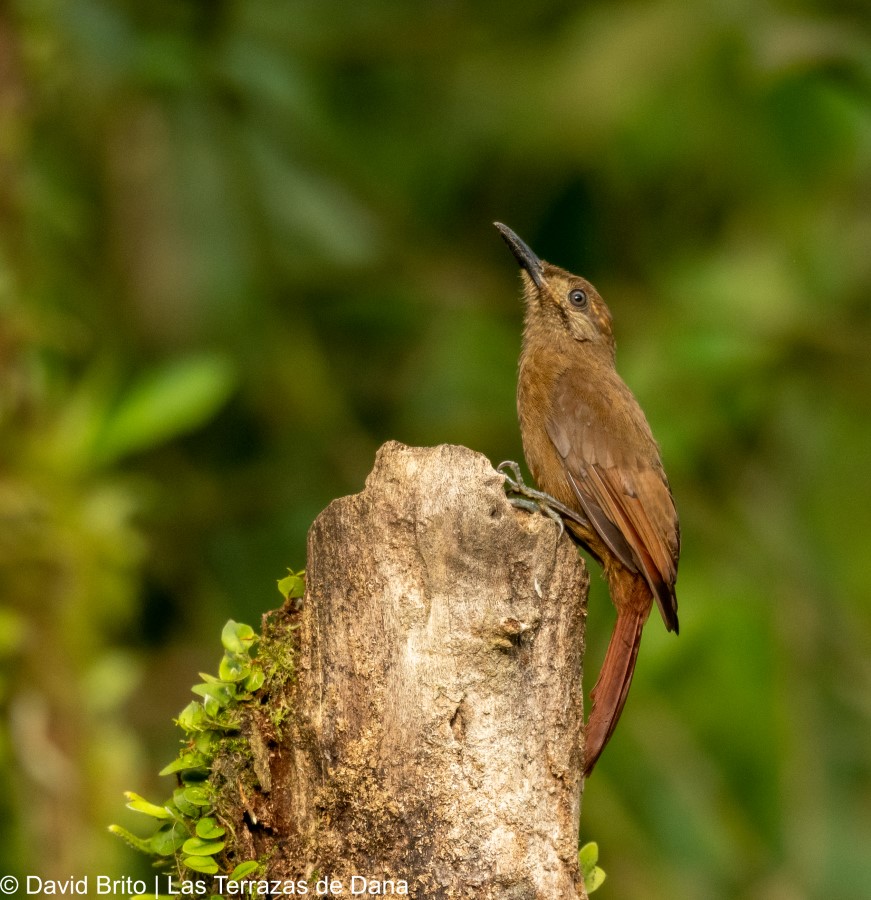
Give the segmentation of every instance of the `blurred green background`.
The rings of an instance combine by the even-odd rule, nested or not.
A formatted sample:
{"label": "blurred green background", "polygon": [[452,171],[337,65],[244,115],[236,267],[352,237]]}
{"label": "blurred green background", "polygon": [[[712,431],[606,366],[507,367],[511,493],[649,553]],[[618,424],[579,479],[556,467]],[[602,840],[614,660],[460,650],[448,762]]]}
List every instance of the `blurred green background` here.
{"label": "blurred green background", "polygon": [[[142,865],[105,827],[126,818],[120,791],[131,788],[159,799],[169,791],[153,774],[176,753],[172,718],[186,703],[198,670],[214,671],[226,618],[252,622],[280,602],[274,580],[304,562],[306,527],[331,498],[359,490],[382,441],[463,443],[498,461],[522,456],[513,399],[522,314],[517,269],[490,222],[506,221],[543,257],[593,279],[615,313],[619,368],[640,399],[659,439],[682,519],[681,637],[667,635],[655,615],[647,629],[633,691],[616,736],[587,786],[581,833],[600,843],[604,898],[835,900],[871,897],[871,451],[871,14],[866,1],[700,0],[391,3],[387,0],[9,0],[0,6],[0,872],[21,875],[135,874]],[[591,608],[588,688],[610,632],[607,594],[598,586]]]}

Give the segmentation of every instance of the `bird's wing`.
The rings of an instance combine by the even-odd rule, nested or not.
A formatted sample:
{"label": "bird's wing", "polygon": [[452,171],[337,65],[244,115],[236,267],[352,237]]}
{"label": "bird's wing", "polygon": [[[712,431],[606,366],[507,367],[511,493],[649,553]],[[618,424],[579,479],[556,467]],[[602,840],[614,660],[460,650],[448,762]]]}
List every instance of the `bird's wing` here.
{"label": "bird's wing", "polygon": [[[679,527],[673,500],[654,441],[643,415],[628,390],[626,407],[595,408],[578,388],[579,377],[570,371],[557,384],[546,432],[562,458],[567,478],[587,516],[601,539],[628,569],[641,573],[651,588],[668,629],[677,631],[677,605],[674,590],[679,552]],[[638,438],[638,443],[615,438],[616,426]]]}

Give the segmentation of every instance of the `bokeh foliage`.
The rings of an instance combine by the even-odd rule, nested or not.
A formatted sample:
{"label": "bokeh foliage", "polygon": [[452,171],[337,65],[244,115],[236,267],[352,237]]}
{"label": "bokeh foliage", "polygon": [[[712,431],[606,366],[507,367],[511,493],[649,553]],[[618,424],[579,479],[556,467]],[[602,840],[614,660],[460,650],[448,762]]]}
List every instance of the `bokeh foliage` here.
{"label": "bokeh foliage", "polygon": [[[306,527],[332,497],[359,489],[382,440],[465,443],[497,460],[521,455],[513,398],[521,316],[516,272],[490,221],[507,221],[544,257],[593,279],[615,312],[621,372],[638,394],[659,438],[683,520],[680,639],[650,621],[627,714],[587,788],[583,824],[610,876],[601,896],[660,898],[861,898],[871,882],[871,581],[869,577],[871,393],[871,33],[865,2],[715,0],[538,4],[305,0],[9,0],[0,7],[0,640],[2,870],[28,874],[130,873],[133,863],[104,834],[124,788],[140,787],[172,752],[168,718],[184,705],[196,669],[210,667],[215,634],[228,617],[251,621],[279,600],[270,587],[284,570],[303,565]],[[608,634],[608,602],[598,595],[590,611],[591,672]]]}

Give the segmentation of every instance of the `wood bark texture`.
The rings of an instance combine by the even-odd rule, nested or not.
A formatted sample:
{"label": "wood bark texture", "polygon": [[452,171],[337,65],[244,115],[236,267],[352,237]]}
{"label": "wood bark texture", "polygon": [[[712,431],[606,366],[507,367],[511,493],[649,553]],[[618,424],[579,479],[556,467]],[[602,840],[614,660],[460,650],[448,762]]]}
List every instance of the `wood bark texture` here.
{"label": "wood bark texture", "polygon": [[381,883],[406,881],[409,897],[517,900],[572,900],[585,897],[577,862],[583,740],[581,669],[588,576],[573,545],[548,518],[514,509],[505,498],[502,479],[486,458],[463,447],[410,448],[392,441],[382,447],[362,493],[336,500],[317,518],[309,534],[306,594],[300,607],[276,612],[264,632],[263,656],[278,658],[268,641],[294,641],[294,673],[248,722],[244,733],[253,754],[252,773],[226,771],[234,802],[240,858],[266,857],[272,877],[316,879],[325,875],[349,885],[353,875]]}

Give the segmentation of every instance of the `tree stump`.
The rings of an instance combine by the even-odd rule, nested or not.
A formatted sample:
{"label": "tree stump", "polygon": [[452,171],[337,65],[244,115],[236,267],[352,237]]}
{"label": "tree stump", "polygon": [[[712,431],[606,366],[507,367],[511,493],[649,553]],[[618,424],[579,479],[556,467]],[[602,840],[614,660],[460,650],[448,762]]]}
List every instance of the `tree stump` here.
{"label": "tree stump", "polygon": [[363,493],[336,500],[317,518],[309,533],[306,594],[298,610],[287,607],[269,617],[260,654],[267,660],[286,658],[287,677],[247,721],[244,733],[252,753],[224,760],[226,819],[234,823],[238,858],[266,858],[270,878],[305,879],[313,895],[315,882],[342,884],[341,896],[402,893],[421,898],[494,898],[517,900],[574,900],[585,896],[577,864],[583,736],[581,671],[588,575],[573,545],[548,518],[514,509],[505,498],[502,479],[486,458],[463,447],[410,448],[392,441],[381,448]]}

